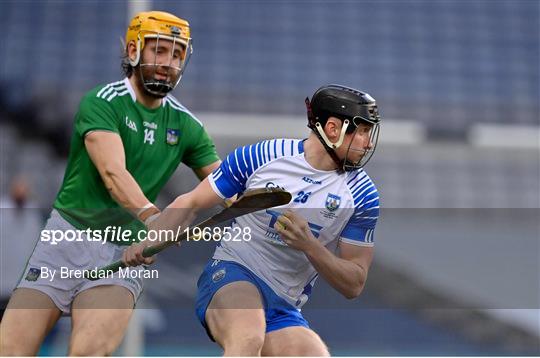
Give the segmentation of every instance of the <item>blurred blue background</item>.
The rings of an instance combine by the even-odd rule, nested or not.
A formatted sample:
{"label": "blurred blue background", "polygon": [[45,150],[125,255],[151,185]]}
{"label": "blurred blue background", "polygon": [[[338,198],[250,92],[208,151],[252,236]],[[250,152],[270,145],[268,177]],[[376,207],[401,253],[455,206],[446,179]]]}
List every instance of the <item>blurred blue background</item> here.
{"label": "blurred blue background", "polygon": [[[74,114],[81,96],[96,85],[121,79],[122,39],[133,10],[148,9],[165,10],[186,19],[191,23],[194,52],[175,96],[204,122],[222,156],[235,147],[273,136],[306,136],[304,99],[325,83],[340,83],[365,90],[376,98],[384,119],[379,150],[366,168],[380,190],[383,212],[377,234],[377,253],[366,291],[358,302],[347,302],[321,281],[315,289],[314,300],[306,306],[305,315],[336,355],[540,355],[540,276],[540,238],[539,51],[539,2],[534,0],[401,1],[17,1],[0,1],[0,61],[0,187],[4,201],[9,201],[14,183],[24,181],[29,203],[46,216],[63,176]],[[191,310],[196,280],[213,247],[192,244],[159,257],[160,279],[149,282],[140,306],[150,308],[138,310],[127,344],[117,354],[174,355],[220,355],[220,350],[208,340]],[[7,268],[7,239],[14,239],[23,258],[37,237],[18,237],[4,224],[1,241],[3,296],[9,296],[12,274]],[[196,183],[194,176],[184,167],[178,170],[158,200],[161,207]],[[65,354],[69,321],[64,319],[42,350],[42,354]]]}
{"label": "blurred blue background", "polygon": [[[384,117],[414,119],[422,122],[439,135],[461,134],[474,122],[537,124],[539,107],[538,2],[505,0],[439,1],[164,1],[147,2],[152,8],[170,11],[191,21],[195,54],[178,92],[183,102],[195,111],[267,113],[303,113],[299,101],[324,83],[345,83],[369,90],[384,106]],[[128,2],[113,1],[3,1],[0,19],[6,35],[2,44],[3,63],[1,74],[10,95],[21,101],[36,92],[51,90],[70,93],[76,100],[86,90],[119,76],[120,39],[126,33]]]}

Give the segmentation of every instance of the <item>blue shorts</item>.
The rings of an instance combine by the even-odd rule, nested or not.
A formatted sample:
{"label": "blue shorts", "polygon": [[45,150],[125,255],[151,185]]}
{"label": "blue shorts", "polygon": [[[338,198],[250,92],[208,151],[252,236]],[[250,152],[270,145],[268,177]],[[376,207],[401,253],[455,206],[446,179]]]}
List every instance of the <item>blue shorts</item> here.
{"label": "blue shorts", "polygon": [[266,322],[266,333],[287,327],[294,326],[303,326],[309,328],[308,322],[304,318],[298,309],[291,305],[275,293],[270,287],[247,268],[237,263],[228,261],[216,260],[212,259],[206,266],[197,283],[198,290],[195,308],[197,316],[212,340],[213,340],[206,324],[205,317],[207,308],[216,292],[222,287],[232,282],[245,281],[252,283],[258,289],[263,300]]}

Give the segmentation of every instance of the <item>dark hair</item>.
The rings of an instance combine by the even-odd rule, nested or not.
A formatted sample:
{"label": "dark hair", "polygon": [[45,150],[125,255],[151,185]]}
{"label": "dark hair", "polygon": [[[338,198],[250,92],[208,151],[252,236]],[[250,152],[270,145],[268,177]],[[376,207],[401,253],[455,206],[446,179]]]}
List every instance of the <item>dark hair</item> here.
{"label": "dark hair", "polygon": [[130,78],[134,71],[134,67],[130,64],[128,54],[127,56],[127,52],[124,52],[122,56],[121,66],[122,70],[122,71],[127,78]]}

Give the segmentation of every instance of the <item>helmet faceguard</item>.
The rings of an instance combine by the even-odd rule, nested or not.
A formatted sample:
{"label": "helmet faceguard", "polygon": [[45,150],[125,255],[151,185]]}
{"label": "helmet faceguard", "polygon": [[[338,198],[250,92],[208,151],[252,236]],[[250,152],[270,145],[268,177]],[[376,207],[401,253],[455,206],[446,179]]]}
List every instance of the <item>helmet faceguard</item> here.
{"label": "helmet faceguard", "polygon": [[[126,34],[126,45],[132,41],[136,44],[137,50],[135,59],[129,58],[130,66],[139,67],[139,74],[141,82],[146,92],[155,97],[161,98],[174,89],[178,84],[186,67],[192,52],[192,41],[188,22],[168,13],[156,11],[139,13],[132,20]],[[171,44],[168,56],[168,63],[158,63],[158,53],[163,47],[163,40]],[[154,56],[147,57],[143,63],[142,54],[148,39],[155,39]],[[155,79],[158,74],[166,79]]]}
{"label": "helmet faceguard", "polygon": [[[339,85],[327,85],[318,89],[313,96],[311,101],[306,97],[306,103],[308,114],[308,127],[312,129],[337,165],[339,172],[355,170],[363,167],[372,157],[378,142],[380,118],[375,100],[368,94],[354,89]],[[346,134],[353,134],[353,138],[359,128],[362,124],[370,126],[370,149],[351,147],[353,141],[350,142],[344,159],[340,159],[335,150],[342,145]],[[329,117],[335,117],[343,121],[340,136],[336,142],[331,142],[324,131],[324,127]],[[363,152],[360,158],[355,161],[349,160],[350,154],[359,151]]]}
{"label": "helmet faceguard", "polygon": [[[371,126],[369,137],[369,142],[372,146],[366,150],[365,148],[359,149],[351,147],[353,141],[351,140],[347,149],[345,159],[342,166],[344,171],[350,171],[358,169],[364,167],[374,154],[378,141],[379,133],[380,129],[379,122]],[[349,160],[350,154],[352,152],[358,152],[362,152],[361,157],[357,161],[353,161]],[[352,133],[354,137],[360,126],[352,124],[354,129]],[[354,117],[353,122],[354,124]]]}

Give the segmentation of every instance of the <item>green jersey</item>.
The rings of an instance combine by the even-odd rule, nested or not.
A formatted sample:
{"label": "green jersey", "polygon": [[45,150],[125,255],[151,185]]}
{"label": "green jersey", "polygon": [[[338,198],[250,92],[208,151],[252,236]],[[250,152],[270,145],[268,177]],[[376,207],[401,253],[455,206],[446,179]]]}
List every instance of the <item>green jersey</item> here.
{"label": "green jersey", "polygon": [[65,219],[78,229],[104,230],[107,226],[118,227],[131,231],[144,229],[143,225],[125,210],[118,205],[107,190],[98,171],[89,156],[84,143],[85,135],[95,130],[116,132],[120,135],[124,148],[126,168],[136,181],[147,198],[153,202],[162,188],[181,162],[194,169],[201,168],[219,160],[214,144],[200,122],[172,96],[166,96],[159,108],[149,109],[136,101],[134,90],[127,79],[95,88],[86,94],[81,101],[75,121],[67,167],[61,188],[53,205]]}

